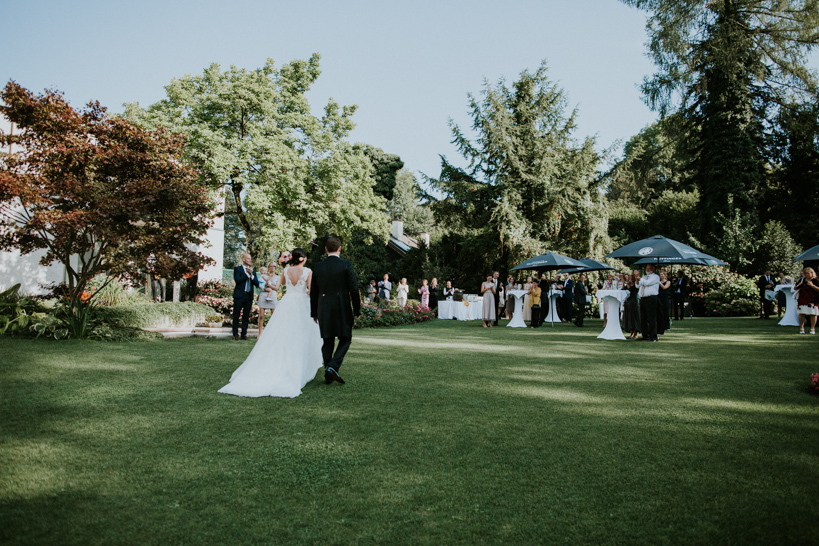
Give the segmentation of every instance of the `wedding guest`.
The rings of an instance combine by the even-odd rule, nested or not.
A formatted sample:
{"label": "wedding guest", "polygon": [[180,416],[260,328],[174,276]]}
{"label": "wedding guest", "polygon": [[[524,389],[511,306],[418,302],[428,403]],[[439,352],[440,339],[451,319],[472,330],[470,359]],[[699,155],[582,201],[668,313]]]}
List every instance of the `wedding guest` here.
{"label": "wedding guest", "polygon": [[529,304],[531,308],[531,321],[530,328],[536,328],[540,327],[542,320],[542,309],[541,302],[542,290],[539,286],[539,282],[537,280],[533,280],[529,292]]}
{"label": "wedding guest", "polygon": [[768,319],[772,311],[772,301],[767,298],[767,291],[771,291],[774,290],[774,280],[770,269],[766,269],[764,274],[756,282],[756,284],[759,289],[759,295],[761,307],[761,314],[759,318]]}
{"label": "wedding guest", "polygon": [[451,281],[446,281],[446,284],[443,290],[443,295],[446,301],[452,301],[454,297],[455,288],[452,287]]}
{"label": "wedding guest", "polygon": [[505,289],[504,284],[500,283],[497,289],[498,293],[498,303],[497,316],[503,316],[505,313],[506,300],[505,293]]}
{"label": "wedding guest", "polygon": [[[254,287],[260,288],[260,280],[256,272],[252,266],[252,257],[248,252],[242,255],[242,264],[234,268],[234,280],[236,284],[233,295],[232,330],[234,340],[247,340],[247,331],[254,298]],[[241,338],[239,334],[240,318],[241,320]]]}
{"label": "wedding guest", "polygon": [[573,314],[573,310],[574,290],[575,282],[568,273],[564,273],[563,286],[563,292],[564,296],[563,305],[564,313],[563,318],[565,322],[572,322]]}
{"label": "wedding guest", "polygon": [[383,280],[378,283],[379,307],[388,307],[390,302],[390,294],[392,287],[388,274],[384,274]]}
{"label": "wedding guest", "polygon": [[637,335],[640,331],[639,298],[639,284],[640,278],[639,271],[634,270],[624,284],[624,289],[629,290],[629,295],[624,304],[623,323],[622,328],[630,333],[630,339],[636,339]]}
{"label": "wedding guest", "polygon": [[686,299],[688,292],[688,279],[681,268],[677,273],[677,277],[674,281],[671,289],[672,295],[673,311],[674,321],[683,320],[684,316],[685,299]]}
{"label": "wedding guest", "polygon": [[432,278],[430,285],[430,294],[429,305],[430,309],[437,309],[438,305],[439,290],[437,278]]}
{"label": "wedding guest", "polygon": [[658,335],[663,335],[665,331],[671,327],[669,319],[669,290],[671,286],[671,281],[668,280],[666,272],[661,270],[659,275],[660,279],[657,302],[658,302],[657,321],[657,331]]}
{"label": "wedding guest", "polygon": [[819,280],[817,280],[815,271],[812,268],[808,267],[802,270],[803,276],[795,283],[795,290],[798,290],[797,302],[800,327],[800,334],[805,334],[805,327],[806,317],[810,317],[810,334],[816,334],[815,329],[819,312]]}
{"label": "wedding guest", "polygon": [[275,311],[278,300],[278,295],[277,291],[279,278],[276,274],[276,263],[270,262],[266,267],[261,269],[261,276],[263,281],[260,285],[260,291],[258,299],[259,314],[258,325],[258,336],[260,337],[262,334],[266,312],[269,308],[271,316]]}
{"label": "wedding guest", "polygon": [[586,299],[588,292],[586,286],[586,275],[582,273],[579,276],[578,281],[574,285],[573,291],[574,293],[574,298],[578,306],[578,315],[574,322],[575,326],[582,327],[583,325],[585,313]]}
{"label": "wedding guest", "polygon": [[529,293],[531,289],[532,285],[532,277],[527,277],[526,282],[522,288],[528,293],[524,296],[523,315],[523,320],[531,322],[531,305],[530,301],[531,297]]}
{"label": "wedding guest", "polygon": [[495,302],[495,308],[496,312],[495,317],[493,324],[498,327],[499,312],[498,311],[500,307],[499,302],[499,290],[501,283],[498,271],[494,271],[492,276],[492,280],[495,290],[494,294]]}
{"label": "wedding guest", "polygon": [[512,319],[514,312],[515,304],[517,300],[513,297],[509,300],[509,292],[515,289],[515,278],[511,275],[507,275],[507,283],[505,289],[505,296],[508,301],[508,303],[505,307],[506,318],[510,320]]}
{"label": "wedding guest", "polygon": [[423,279],[421,288],[418,289],[418,293],[421,295],[421,304],[422,308],[429,308],[430,291],[427,279]]}
{"label": "wedding guest", "polygon": [[376,281],[373,279],[366,288],[366,297],[367,301],[371,303],[374,302],[375,298],[377,294]]}
{"label": "wedding guest", "polygon": [[406,278],[402,278],[398,284],[396,297],[397,301],[400,308],[404,308],[407,303],[409,287]]}
{"label": "wedding guest", "polygon": [[481,286],[481,293],[483,296],[483,328],[492,327],[492,322],[496,319],[495,298],[495,287],[492,275],[488,275],[485,282]]}
{"label": "wedding guest", "polygon": [[646,264],[646,275],[639,280],[640,310],[641,327],[643,339],[647,341],[654,342],[658,342],[657,331],[657,318],[658,296],[660,277],[654,272],[655,268],[654,264]]}

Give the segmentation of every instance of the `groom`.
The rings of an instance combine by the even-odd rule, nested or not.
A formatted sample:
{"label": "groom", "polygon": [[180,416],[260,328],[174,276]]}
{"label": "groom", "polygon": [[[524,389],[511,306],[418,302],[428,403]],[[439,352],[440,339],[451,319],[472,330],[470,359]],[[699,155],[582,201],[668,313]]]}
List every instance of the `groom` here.
{"label": "groom", "polygon": [[[344,357],[350,346],[351,342],[354,318],[360,316],[360,297],[355,273],[351,262],[340,258],[341,241],[335,237],[329,237],[326,242],[325,249],[328,257],[314,266],[310,290],[311,316],[319,324],[323,344],[322,351],[325,368],[325,384],[334,382],[345,383],[338,373]],[[334,348],[336,337],[339,341],[338,346]]]}

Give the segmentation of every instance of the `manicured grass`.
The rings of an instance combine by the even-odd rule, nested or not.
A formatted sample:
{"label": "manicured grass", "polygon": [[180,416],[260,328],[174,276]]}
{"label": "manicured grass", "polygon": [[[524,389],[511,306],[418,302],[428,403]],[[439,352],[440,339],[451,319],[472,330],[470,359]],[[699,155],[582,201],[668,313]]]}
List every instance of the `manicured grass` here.
{"label": "manicured grass", "polygon": [[798,336],[795,329],[753,319],[698,319],[677,324],[659,343],[598,341],[601,321],[590,321],[583,330],[565,324],[530,331],[443,320],[411,327],[357,331],[342,372],[347,386],[313,381],[297,399],[246,399],[216,393],[250,350],[250,343],[196,339],[125,343],[0,340],[0,542],[7,544],[286,544],[471,544],[475,543],[816,544],[819,515],[819,398],[804,393],[810,374],[818,371],[819,336]]}

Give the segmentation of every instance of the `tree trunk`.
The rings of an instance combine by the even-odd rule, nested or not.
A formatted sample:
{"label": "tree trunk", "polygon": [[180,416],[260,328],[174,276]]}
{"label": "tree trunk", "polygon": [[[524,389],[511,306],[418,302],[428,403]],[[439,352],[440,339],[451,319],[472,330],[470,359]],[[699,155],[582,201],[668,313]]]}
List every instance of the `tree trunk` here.
{"label": "tree trunk", "polygon": [[259,248],[253,235],[251,225],[245,211],[244,212],[241,193],[245,187],[241,184],[232,184],[231,189],[234,201],[235,212],[245,233],[247,250],[251,255],[254,261],[258,259]]}

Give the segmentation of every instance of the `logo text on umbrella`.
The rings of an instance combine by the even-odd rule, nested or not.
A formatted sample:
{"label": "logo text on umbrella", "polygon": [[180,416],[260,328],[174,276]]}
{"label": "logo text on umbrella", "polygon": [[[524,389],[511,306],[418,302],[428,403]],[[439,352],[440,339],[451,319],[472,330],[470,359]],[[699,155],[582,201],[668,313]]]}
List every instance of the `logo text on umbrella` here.
{"label": "logo text on umbrella", "polygon": [[639,255],[644,256],[650,255],[654,251],[653,247],[642,247],[638,252]]}

